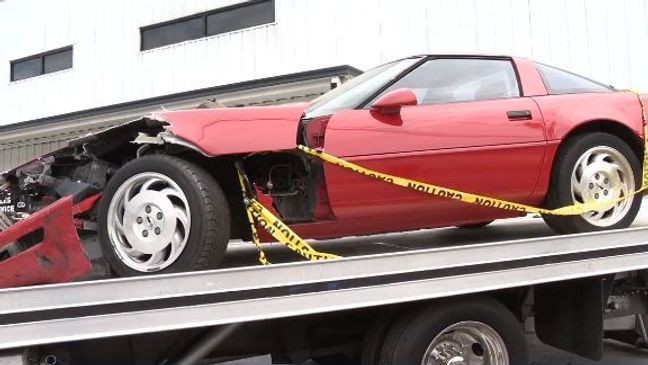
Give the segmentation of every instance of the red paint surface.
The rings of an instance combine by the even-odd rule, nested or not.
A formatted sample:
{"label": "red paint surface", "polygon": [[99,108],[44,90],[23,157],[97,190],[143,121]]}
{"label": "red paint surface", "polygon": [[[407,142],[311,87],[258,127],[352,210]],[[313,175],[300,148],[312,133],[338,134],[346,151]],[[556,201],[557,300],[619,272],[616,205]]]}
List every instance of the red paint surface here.
{"label": "red paint surface", "polygon": [[274,150],[291,149],[295,147],[296,143],[298,123],[308,104],[291,104],[282,106],[210,109],[200,109],[159,113],[155,116],[170,122],[170,131],[179,137],[191,142],[197,146],[206,154],[210,156]]}
{"label": "red paint surface", "polygon": [[547,91],[543,81],[533,62],[525,58],[513,58],[514,63],[519,77],[519,81],[521,88],[521,94],[527,97],[547,95]]}
{"label": "red paint surface", "polygon": [[36,284],[65,282],[90,271],[92,267],[90,262],[86,255],[79,238],[74,223],[74,212],[81,212],[95,201],[97,196],[91,197],[77,205],[72,205],[72,197],[68,196],[60,199],[12,226],[7,230],[0,232],[0,248],[5,245],[41,228],[43,229],[43,240],[34,246],[0,263],[0,288],[5,288]]}
{"label": "red paint surface", "polygon": [[382,96],[371,105],[372,110],[385,114],[398,114],[403,106],[412,106],[417,105],[418,101],[416,94],[410,89],[402,88],[400,89],[394,90]]}
{"label": "red paint surface", "polygon": [[[403,107],[400,114],[402,124],[382,122],[379,116],[366,110],[350,110],[337,113],[329,122],[325,140],[325,151],[375,170],[447,187],[526,203],[536,184],[544,156],[545,140],[542,116],[534,101],[526,98],[471,103],[461,103]],[[371,179],[327,163],[325,167],[329,196],[335,216],[339,219],[353,219],[371,216],[409,214],[434,215],[434,210],[443,211],[445,216],[458,220],[469,218],[473,212],[482,211],[479,207],[444,198],[438,198]],[[521,121],[509,121],[506,112],[513,110],[531,110],[533,120]]]}

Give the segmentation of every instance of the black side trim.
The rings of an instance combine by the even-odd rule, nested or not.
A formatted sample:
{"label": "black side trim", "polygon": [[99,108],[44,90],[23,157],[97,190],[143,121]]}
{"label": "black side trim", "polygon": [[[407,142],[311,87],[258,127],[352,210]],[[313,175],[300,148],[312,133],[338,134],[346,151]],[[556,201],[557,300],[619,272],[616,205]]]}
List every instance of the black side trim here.
{"label": "black side trim", "polygon": [[447,268],[405,273],[332,281],[326,281],[300,285],[294,285],[207,294],[170,298],[155,299],[132,302],[43,310],[31,312],[0,315],[0,325],[5,325],[59,319],[112,314],[118,313],[173,308],[265,298],[279,297],[310,293],[323,292],[401,283],[410,281],[425,280],[461,275],[482,273],[568,262],[648,252],[648,244],[635,246],[578,253],[573,253],[493,263],[478,264],[452,268]]}

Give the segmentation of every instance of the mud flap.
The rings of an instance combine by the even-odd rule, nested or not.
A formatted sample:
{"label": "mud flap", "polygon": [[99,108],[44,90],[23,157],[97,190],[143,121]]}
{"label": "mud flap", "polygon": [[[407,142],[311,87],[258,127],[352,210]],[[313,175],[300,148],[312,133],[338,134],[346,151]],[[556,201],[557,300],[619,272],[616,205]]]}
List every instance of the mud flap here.
{"label": "mud flap", "polygon": [[541,285],[534,288],[534,305],[535,327],[538,338],[544,343],[575,354],[594,360],[600,360],[602,356],[603,324],[604,309],[609,292],[608,278],[602,277],[595,277]]}
{"label": "mud flap", "polygon": [[55,283],[68,281],[91,270],[92,266],[84,250],[75,226],[74,215],[90,208],[99,196],[95,195],[75,205],[72,196],[62,198],[31,215],[30,217],[16,223],[6,230],[0,233],[0,249],[22,238],[29,237],[36,238],[39,242],[25,250],[0,262],[0,288],[5,288],[36,284]]}

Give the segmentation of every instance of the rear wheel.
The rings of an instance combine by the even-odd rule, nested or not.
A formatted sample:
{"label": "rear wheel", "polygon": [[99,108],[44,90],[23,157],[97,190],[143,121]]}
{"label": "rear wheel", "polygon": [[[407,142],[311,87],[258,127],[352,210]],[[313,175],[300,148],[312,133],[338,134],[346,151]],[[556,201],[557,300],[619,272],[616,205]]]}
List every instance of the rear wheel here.
{"label": "rear wheel", "polygon": [[526,342],[520,323],[507,308],[500,303],[489,298],[458,302],[449,301],[438,303],[424,310],[405,315],[394,323],[385,339],[380,361],[380,365],[457,365],[461,364],[498,365],[519,365],[528,363]]}
{"label": "rear wheel", "polygon": [[229,239],[230,219],[228,206],[222,191],[214,179],[202,169],[186,161],[172,156],[154,155],[139,158],[126,164],[111,178],[104,191],[99,207],[99,238],[106,257],[113,271],[119,276],[128,276],[149,273],[189,271],[216,267],[222,259]]}
{"label": "rear wheel", "polygon": [[544,215],[543,217],[547,224],[559,233],[574,233],[610,229],[626,228],[633,222],[640,208],[641,196],[630,196],[640,185],[641,164],[633,151],[624,141],[613,135],[605,133],[591,133],[576,136],[566,142],[555,162],[546,203],[547,208],[556,208],[577,203],[604,202],[609,199],[628,197],[605,209],[590,212],[577,216],[560,216]]}

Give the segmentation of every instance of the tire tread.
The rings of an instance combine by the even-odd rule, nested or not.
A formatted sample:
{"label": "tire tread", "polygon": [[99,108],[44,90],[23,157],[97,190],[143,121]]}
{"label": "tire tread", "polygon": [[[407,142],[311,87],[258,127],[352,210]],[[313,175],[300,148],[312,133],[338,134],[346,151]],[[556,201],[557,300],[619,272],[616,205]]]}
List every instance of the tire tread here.
{"label": "tire tread", "polygon": [[[155,273],[202,270],[215,268],[220,262],[224,256],[229,238],[230,220],[229,206],[222,190],[213,177],[206,171],[193,163],[175,156],[158,154],[144,156],[126,163],[111,179],[106,187],[105,191],[116,190],[116,186],[112,182],[128,177],[132,170],[141,169],[142,164],[153,166],[165,165],[177,170],[180,177],[187,179],[190,185],[194,187],[198,199],[196,211],[200,213],[201,221],[196,225],[192,214],[192,229],[190,234],[200,234],[201,238],[199,251],[191,263],[182,267],[173,267],[182,257],[169,267]],[[123,266],[118,258],[112,253],[106,255],[114,272],[119,276],[128,276],[144,274]],[[99,205],[100,220],[102,216],[101,212],[107,213],[110,199],[102,199]],[[102,242],[105,250],[112,250],[111,242]],[[106,236],[101,234],[101,223],[100,226],[100,237]],[[195,232],[196,227],[202,232]]]}

